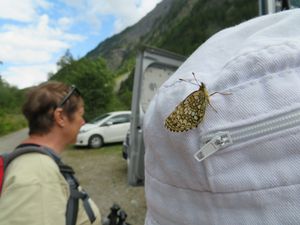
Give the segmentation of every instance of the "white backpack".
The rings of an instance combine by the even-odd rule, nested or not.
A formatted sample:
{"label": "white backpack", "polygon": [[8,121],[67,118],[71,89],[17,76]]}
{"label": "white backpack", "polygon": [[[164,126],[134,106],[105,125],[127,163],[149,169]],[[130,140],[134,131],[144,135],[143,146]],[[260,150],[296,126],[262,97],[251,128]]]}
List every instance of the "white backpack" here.
{"label": "white backpack", "polygon": [[[145,181],[147,209],[146,225],[251,225],[264,224],[273,225],[300,224],[300,10],[295,9],[253,19],[234,27],[222,31],[213,36],[197,49],[175,73],[171,78],[164,83],[152,101],[145,116],[144,125],[144,137],[146,149],[145,162]],[[199,88],[192,74],[194,73],[199,83],[203,81],[209,93],[221,92],[210,97],[210,105],[206,106],[205,115],[202,122],[195,128],[182,132],[172,132],[164,126],[165,120],[186,97]],[[182,82],[181,78],[190,82]]]}

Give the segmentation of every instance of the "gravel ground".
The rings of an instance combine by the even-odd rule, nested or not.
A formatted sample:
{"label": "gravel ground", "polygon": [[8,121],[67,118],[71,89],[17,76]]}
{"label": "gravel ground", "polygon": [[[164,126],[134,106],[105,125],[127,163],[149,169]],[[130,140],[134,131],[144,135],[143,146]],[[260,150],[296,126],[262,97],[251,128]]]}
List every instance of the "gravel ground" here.
{"label": "gravel ground", "polygon": [[19,143],[27,137],[28,130],[27,128],[19,131],[15,132],[2,136],[0,136],[0,153],[12,151]]}
{"label": "gravel ground", "polygon": [[130,223],[132,225],[143,225],[144,223],[146,208],[144,193],[144,187],[132,187],[127,184],[127,166],[126,162],[121,155],[121,145],[110,145],[100,149],[95,150],[81,149],[70,149],[63,154],[63,161],[73,167],[81,184],[98,206],[103,218],[109,214],[111,206],[116,203],[122,207],[128,215],[126,222]]}

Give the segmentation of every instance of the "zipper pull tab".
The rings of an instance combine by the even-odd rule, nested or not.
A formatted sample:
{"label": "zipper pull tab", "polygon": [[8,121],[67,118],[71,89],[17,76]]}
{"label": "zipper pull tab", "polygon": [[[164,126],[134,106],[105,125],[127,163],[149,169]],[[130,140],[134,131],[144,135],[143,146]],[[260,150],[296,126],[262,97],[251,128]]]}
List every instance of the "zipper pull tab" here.
{"label": "zipper pull tab", "polygon": [[219,150],[224,148],[232,144],[232,139],[228,132],[219,132],[211,139],[198,151],[194,154],[194,158],[198,161],[200,162],[205,159],[209,156],[213,154]]}

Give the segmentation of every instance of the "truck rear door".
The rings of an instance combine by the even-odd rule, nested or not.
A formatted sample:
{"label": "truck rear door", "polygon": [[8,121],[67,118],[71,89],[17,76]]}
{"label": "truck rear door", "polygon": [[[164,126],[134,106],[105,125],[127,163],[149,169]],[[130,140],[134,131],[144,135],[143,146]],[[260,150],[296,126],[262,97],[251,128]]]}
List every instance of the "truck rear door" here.
{"label": "truck rear door", "polygon": [[128,147],[127,151],[128,169],[128,183],[134,186],[143,184],[144,180],[144,153],[145,153],[143,137],[143,117],[148,107],[151,100],[160,86],[171,76],[184,61],[185,57],[168,51],[148,47],[144,47],[139,52],[136,59],[136,65],[135,69],[131,109],[132,113]]}

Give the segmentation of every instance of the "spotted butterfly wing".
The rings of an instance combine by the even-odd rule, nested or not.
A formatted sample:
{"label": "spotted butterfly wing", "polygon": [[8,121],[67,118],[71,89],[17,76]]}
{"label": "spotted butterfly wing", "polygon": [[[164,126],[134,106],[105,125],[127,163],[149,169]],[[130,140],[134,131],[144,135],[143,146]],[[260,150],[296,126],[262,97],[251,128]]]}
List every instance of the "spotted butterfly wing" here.
{"label": "spotted butterfly wing", "polygon": [[202,82],[199,89],[195,91],[186,97],[180,104],[176,106],[175,110],[166,118],[165,123],[166,128],[173,132],[180,132],[187,131],[198,126],[202,121],[204,117],[207,104],[209,104],[209,96],[205,86]]}

